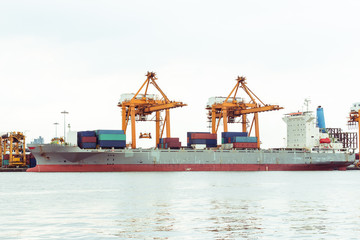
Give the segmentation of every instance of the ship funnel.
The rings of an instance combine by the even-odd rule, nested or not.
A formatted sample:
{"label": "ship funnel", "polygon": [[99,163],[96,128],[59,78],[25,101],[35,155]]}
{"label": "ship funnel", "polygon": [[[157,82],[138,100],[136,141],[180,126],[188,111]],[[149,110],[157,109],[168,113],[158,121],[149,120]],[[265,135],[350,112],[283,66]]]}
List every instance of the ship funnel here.
{"label": "ship funnel", "polygon": [[316,123],[317,127],[321,130],[321,132],[325,133],[326,131],[325,120],[323,108],[320,106],[318,106],[317,111],[317,125]]}

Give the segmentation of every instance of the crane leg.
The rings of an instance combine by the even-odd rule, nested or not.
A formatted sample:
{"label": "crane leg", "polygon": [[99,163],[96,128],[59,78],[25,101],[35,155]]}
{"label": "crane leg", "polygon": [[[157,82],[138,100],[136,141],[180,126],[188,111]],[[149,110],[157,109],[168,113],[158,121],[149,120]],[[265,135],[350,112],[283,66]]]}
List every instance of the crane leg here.
{"label": "crane leg", "polygon": [[133,106],[130,108],[131,114],[131,122],[132,138],[132,148],[135,149],[136,147],[136,136],[135,121],[135,109]]}

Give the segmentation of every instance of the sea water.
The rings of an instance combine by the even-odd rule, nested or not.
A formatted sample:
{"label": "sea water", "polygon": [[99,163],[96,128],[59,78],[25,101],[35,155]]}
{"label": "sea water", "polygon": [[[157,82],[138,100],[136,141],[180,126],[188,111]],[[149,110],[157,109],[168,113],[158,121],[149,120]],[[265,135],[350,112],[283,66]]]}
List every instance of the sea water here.
{"label": "sea water", "polygon": [[358,185],[360,177],[360,171],[330,171],[328,172],[175,172],[79,173],[0,173],[0,239],[360,239],[360,189]]}

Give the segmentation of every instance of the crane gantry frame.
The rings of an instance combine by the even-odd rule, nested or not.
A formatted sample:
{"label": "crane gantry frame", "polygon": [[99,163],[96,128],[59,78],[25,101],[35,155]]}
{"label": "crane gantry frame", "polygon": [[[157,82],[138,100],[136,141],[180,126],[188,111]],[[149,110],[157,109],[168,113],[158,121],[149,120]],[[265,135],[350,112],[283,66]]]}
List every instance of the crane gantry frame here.
{"label": "crane gantry frame", "polygon": [[[211,121],[212,125],[212,133],[217,133],[220,123],[221,119],[223,119],[224,132],[228,132],[228,125],[229,119],[234,119],[237,117],[242,117],[242,131],[247,133],[247,115],[250,114],[254,114],[254,115],[249,132],[249,136],[250,135],[254,124],[255,126],[255,135],[257,138],[257,148],[260,148],[260,141],[259,124],[258,113],[261,112],[277,110],[283,109],[284,108],[277,105],[266,105],[247,87],[246,82],[246,78],[242,76],[238,76],[236,85],[224,101],[220,103],[215,103],[207,107],[208,113],[208,117]],[[239,88],[242,88],[245,92],[251,99],[249,103],[245,103],[243,100],[239,100],[236,96],[238,92]],[[259,102],[255,101],[258,100]]]}
{"label": "crane gantry frame", "polygon": [[[351,110],[349,119],[348,124],[350,125],[357,124],[358,126],[358,135],[360,138],[360,109],[357,111],[352,111]],[[360,141],[358,141],[359,143],[358,150],[360,153]],[[359,167],[360,167],[360,162],[356,165]]]}
{"label": "crane gantry frame", "polygon": [[[135,127],[136,116],[139,116],[139,118],[145,120],[146,115],[150,115],[155,112],[156,114],[156,145],[159,144],[159,140],[162,136],[166,125],[166,135],[168,138],[171,136],[170,131],[170,109],[180,107],[186,106],[188,105],[181,102],[171,101],[156,83],[157,78],[155,72],[147,72],[145,81],[137,92],[130,100],[126,100],[119,102],[118,106],[122,108],[122,128],[126,134],[126,132],[129,120],[131,121],[131,135],[132,139],[131,146],[133,149],[136,148],[136,125]],[[160,100],[154,98],[148,97],[148,88],[151,83],[158,91],[162,97]],[[160,127],[162,121],[160,117],[160,113],[165,110],[165,120],[164,118],[161,130]],[[145,93],[141,95],[139,93],[145,86]]]}
{"label": "crane gantry frame", "polygon": [[11,132],[1,136],[0,137],[0,167],[1,167],[3,159],[3,155],[4,156],[8,154],[9,156],[9,166],[14,167],[25,167],[26,165],[25,139],[25,135],[23,133],[19,132]]}

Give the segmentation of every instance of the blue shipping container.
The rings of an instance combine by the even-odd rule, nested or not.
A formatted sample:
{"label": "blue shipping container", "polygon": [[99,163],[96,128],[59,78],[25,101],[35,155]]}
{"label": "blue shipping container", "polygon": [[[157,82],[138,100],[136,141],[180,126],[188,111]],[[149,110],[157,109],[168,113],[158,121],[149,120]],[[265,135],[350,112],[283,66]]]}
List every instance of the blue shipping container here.
{"label": "blue shipping container", "polygon": [[227,138],[238,137],[236,136],[241,137],[247,137],[248,135],[248,133],[246,132],[222,132],[222,135],[221,133],[222,138]]}
{"label": "blue shipping container", "polygon": [[96,143],[93,143],[84,142],[80,143],[79,147],[83,149],[95,149],[96,147]]}
{"label": "blue shipping container", "polygon": [[78,138],[85,137],[94,137],[96,136],[95,131],[79,131],[78,133],[77,131]]}
{"label": "blue shipping container", "polygon": [[193,144],[206,144],[206,139],[192,139],[189,143],[190,145]]}
{"label": "blue shipping container", "polygon": [[7,160],[3,159],[2,162],[3,167],[4,166],[8,166],[9,164],[9,160]]}
{"label": "blue shipping container", "polygon": [[193,144],[200,144],[213,145],[211,146],[215,145],[216,147],[217,143],[217,139],[191,139],[190,144],[190,145]]}
{"label": "blue shipping container", "polygon": [[257,142],[257,137],[233,137],[232,140],[233,143],[253,143]]}
{"label": "blue shipping container", "polygon": [[101,148],[113,148],[111,147],[118,148],[122,148],[126,147],[126,141],[122,140],[99,140],[98,143]]}
{"label": "blue shipping container", "polygon": [[98,135],[103,134],[125,134],[124,131],[125,130],[96,130],[96,134]]}

